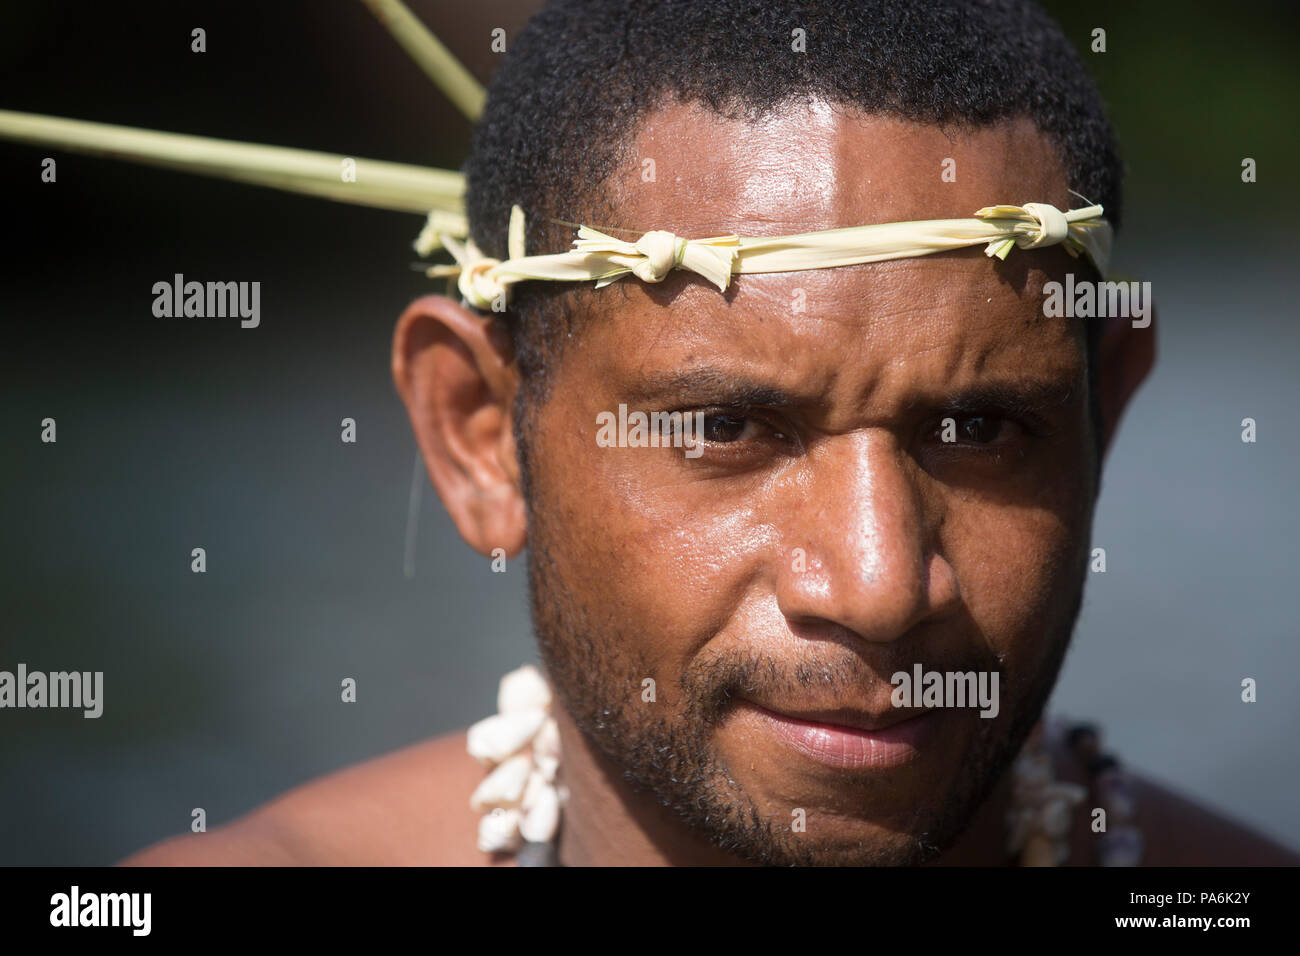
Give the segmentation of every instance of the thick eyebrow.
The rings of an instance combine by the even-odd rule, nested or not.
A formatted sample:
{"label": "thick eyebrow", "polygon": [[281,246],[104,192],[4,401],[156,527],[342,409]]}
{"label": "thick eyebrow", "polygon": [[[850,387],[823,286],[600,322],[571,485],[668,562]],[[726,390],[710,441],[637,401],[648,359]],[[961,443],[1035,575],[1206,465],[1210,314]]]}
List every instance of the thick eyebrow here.
{"label": "thick eyebrow", "polygon": [[930,403],[953,412],[973,414],[994,409],[1012,412],[1040,413],[1068,406],[1081,391],[1072,380],[1037,380],[1035,381],[977,383],[950,393],[934,396]]}
{"label": "thick eyebrow", "polygon": [[[708,406],[739,409],[754,408],[789,408],[806,407],[824,402],[825,397],[817,393],[800,395],[774,385],[716,367],[705,366],[660,374],[627,384],[624,394],[629,404],[647,407]],[[997,411],[1015,415],[1040,416],[1068,407],[1082,392],[1072,380],[1034,380],[975,383],[949,392],[937,391],[913,395],[904,406],[909,409],[971,416]]]}
{"label": "thick eyebrow", "polygon": [[785,389],[718,368],[705,366],[658,375],[628,384],[623,391],[632,402],[640,404],[681,402],[733,407],[793,407],[807,402]]}

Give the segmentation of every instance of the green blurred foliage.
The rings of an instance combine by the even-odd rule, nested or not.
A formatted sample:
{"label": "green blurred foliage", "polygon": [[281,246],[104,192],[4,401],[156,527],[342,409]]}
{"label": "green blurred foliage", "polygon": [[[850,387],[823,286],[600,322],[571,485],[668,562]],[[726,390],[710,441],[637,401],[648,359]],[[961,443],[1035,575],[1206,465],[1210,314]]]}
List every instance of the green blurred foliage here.
{"label": "green blurred foliage", "polygon": [[[1068,2],[1064,0],[1040,0],[1080,49],[1108,105],[1127,165],[1126,203],[1148,215],[1164,207],[1178,207],[1193,216],[1193,205],[1211,215],[1253,220],[1300,212],[1300,184],[1296,180],[1296,158],[1300,153],[1300,66],[1297,55],[1300,20],[1300,3]],[[1258,182],[1249,188],[1241,182],[1242,158],[1253,157],[1258,164]],[[1106,53],[1090,52],[1092,29],[1106,29]]]}

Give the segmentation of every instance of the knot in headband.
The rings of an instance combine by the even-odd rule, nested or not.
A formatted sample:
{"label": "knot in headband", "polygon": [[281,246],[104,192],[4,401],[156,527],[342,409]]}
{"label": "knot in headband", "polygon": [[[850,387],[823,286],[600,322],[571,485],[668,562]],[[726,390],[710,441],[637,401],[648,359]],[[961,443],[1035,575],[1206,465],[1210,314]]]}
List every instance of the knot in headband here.
{"label": "knot in headband", "polygon": [[657,230],[644,234],[634,245],[635,251],[645,256],[644,260],[633,267],[633,273],[645,282],[656,283],[662,281],[672,269],[681,264],[687,247],[687,241],[667,231]]}
{"label": "knot in headband", "polygon": [[1022,248],[1029,249],[1053,245],[1064,241],[1068,235],[1069,224],[1064,214],[1053,206],[1047,204],[1030,202],[1021,207],[1039,223],[1039,231],[1030,241],[1016,243]]}

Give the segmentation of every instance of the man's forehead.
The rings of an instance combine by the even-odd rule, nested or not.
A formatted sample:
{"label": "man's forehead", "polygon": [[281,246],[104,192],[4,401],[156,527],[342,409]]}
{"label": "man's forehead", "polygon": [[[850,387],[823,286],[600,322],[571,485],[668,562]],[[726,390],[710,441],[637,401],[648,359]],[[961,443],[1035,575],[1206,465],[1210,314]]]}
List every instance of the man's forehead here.
{"label": "man's forehead", "polygon": [[814,99],[788,101],[757,122],[723,117],[699,105],[672,102],[648,115],[632,138],[625,160],[610,183],[619,213],[618,227],[635,230],[665,229],[691,239],[730,233],[758,237],[896,221],[968,217],[983,206],[1045,201],[1063,209],[1071,206],[1065,170],[1051,141],[1026,118],[973,129],[946,129],[883,115],[868,115],[842,105]]}
{"label": "man's forehead", "polygon": [[[977,247],[928,256],[832,268],[736,276],[725,294],[688,272],[675,272],[660,284],[632,283],[596,293],[615,293],[592,330],[586,358],[613,380],[658,379],[670,371],[702,365],[761,374],[767,381],[804,382],[814,389],[842,381],[852,389],[884,376],[901,382],[916,374],[931,385],[981,374],[1075,377],[1082,356],[1078,331],[1069,321],[1043,317],[1041,287],[1073,262],[1061,248],[1026,251],[1001,262]],[[964,217],[989,204],[1043,201],[1070,208],[1066,176],[1051,142],[1027,121],[1013,121],[973,131],[953,132],[889,117],[863,115],[817,102],[790,104],[757,123],[728,119],[693,105],[673,105],[652,113],[639,130],[615,184],[621,228],[669,230],[691,239],[730,233],[759,237],[882,222]]]}
{"label": "man's forehead", "polygon": [[[816,392],[840,381],[853,388],[886,376],[897,385],[920,374],[913,384],[933,386],[986,374],[1010,380],[1021,376],[1075,378],[1082,366],[1081,336],[1076,322],[1042,315],[1041,290],[1047,275],[1025,262],[992,262],[977,249],[943,255],[784,274],[740,276],[725,296],[694,277],[675,277],[656,287],[632,286],[608,321],[594,323],[586,355],[610,380],[655,380],[674,370],[708,365],[789,385],[800,381]],[[1060,250],[1043,250],[1043,256],[1066,258]]]}

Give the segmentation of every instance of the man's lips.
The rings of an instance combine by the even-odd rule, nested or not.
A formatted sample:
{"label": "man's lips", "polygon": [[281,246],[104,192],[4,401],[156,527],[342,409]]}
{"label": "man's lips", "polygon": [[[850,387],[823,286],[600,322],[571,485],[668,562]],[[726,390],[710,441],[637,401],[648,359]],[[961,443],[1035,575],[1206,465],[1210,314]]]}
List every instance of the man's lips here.
{"label": "man's lips", "polygon": [[780,712],[743,700],[738,709],[748,712],[756,722],[788,747],[818,762],[842,769],[882,769],[900,765],[916,758],[932,735],[937,722],[936,715],[930,710],[895,710],[879,715],[848,709],[789,712]]}
{"label": "man's lips", "polygon": [[875,715],[869,711],[850,708],[843,708],[823,710],[796,710],[787,706],[773,707],[756,704],[754,705],[780,718],[790,721],[825,726],[849,731],[878,732],[927,713],[925,709],[892,708]]}

